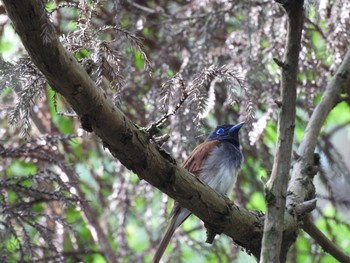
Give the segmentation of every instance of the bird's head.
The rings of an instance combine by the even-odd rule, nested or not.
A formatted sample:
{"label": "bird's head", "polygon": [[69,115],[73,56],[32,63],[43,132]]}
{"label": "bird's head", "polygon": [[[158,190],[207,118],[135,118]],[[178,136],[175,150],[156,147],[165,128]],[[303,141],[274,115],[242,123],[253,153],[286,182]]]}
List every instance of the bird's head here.
{"label": "bird's head", "polygon": [[229,124],[221,125],[216,128],[208,137],[206,141],[214,140],[227,141],[233,144],[238,147],[239,147],[239,133],[238,135],[240,128],[244,125],[245,121],[235,125]]}

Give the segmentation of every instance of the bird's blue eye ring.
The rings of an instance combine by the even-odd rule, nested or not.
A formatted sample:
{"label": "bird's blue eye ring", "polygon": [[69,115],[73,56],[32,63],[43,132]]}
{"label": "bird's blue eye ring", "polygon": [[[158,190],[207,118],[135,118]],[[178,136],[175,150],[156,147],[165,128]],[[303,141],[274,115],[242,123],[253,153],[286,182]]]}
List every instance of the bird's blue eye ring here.
{"label": "bird's blue eye ring", "polygon": [[219,128],[218,130],[217,128],[216,134],[219,135],[224,133],[224,129],[223,128]]}

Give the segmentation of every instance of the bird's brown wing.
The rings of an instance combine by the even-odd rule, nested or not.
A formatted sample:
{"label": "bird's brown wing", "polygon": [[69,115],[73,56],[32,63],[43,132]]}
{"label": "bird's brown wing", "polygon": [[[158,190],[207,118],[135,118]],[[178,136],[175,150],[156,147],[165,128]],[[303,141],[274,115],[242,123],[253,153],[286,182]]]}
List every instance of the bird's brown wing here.
{"label": "bird's brown wing", "polygon": [[183,167],[191,173],[197,176],[198,176],[199,173],[202,165],[202,162],[207,158],[209,153],[212,149],[220,144],[220,141],[216,140],[212,140],[210,141],[206,141],[198,145],[192,152],[188,158],[182,165]]}
{"label": "bird's brown wing", "polygon": [[[210,141],[206,141],[200,144],[195,148],[187,159],[182,165],[188,171],[196,176],[198,176],[200,172],[202,164],[203,161],[207,158],[209,153],[212,149],[220,144],[220,141],[216,140],[212,140]],[[182,208],[177,202],[175,202],[171,213],[170,216],[171,217],[178,215]],[[186,220],[186,218],[183,219]]]}
{"label": "bird's brown wing", "polygon": [[[170,223],[166,232],[166,233],[161,241],[155,254],[152,263],[158,263],[160,260],[176,228],[180,226],[188,217],[191,213],[190,211],[182,207],[176,202],[175,203],[173,209],[170,215],[171,219]],[[195,175],[195,176],[199,176],[202,164],[203,161],[207,158],[209,153],[212,149],[220,144],[220,141],[216,140],[212,140],[210,141],[206,141],[196,147],[192,152],[188,158],[183,164],[182,166],[191,173]]]}

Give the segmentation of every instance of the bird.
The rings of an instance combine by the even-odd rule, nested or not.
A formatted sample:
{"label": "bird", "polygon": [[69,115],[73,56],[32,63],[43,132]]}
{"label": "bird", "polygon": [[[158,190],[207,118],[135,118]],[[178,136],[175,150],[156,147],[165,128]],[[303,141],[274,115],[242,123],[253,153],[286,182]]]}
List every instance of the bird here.
{"label": "bird", "polygon": [[[215,130],[211,132],[205,141],[196,147],[182,165],[184,168],[204,182],[219,193],[226,196],[231,192],[244,159],[243,155],[240,149],[239,138],[239,131],[246,122],[242,122],[237,124],[226,124],[217,126]],[[152,262],[157,263],[159,262],[175,231],[191,214],[189,210],[179,205],[176,201],[170,216],[170,222],[165,234],[161,241],[153,258]]]}

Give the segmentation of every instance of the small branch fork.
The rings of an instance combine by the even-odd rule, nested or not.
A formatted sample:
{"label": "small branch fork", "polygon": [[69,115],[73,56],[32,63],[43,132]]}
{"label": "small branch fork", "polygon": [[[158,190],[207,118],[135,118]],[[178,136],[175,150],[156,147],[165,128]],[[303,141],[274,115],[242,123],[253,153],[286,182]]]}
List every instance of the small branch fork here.
{"label": "small branch fork", "polygon": [[178,102],[173,110],[165,114],[157,121],[151,124],[147,129],[149,136],[149,138],[152,138],[154,134],[156,134],[157,133],[159,128],[160,128],[166,123],[169,118],[170,117],[176,114],[177,112],[181,107],[189,96],[189,94],[186,89],[183,81],[180,77],[179,81],[181,86],[180,93],[181,91],[181,96],[179,102]]}
{"label": "small branch fork", "polygon": [[[290,245],[294,242],[294,238],[288,241],[288,237],[283,236],[283,245],[285,248],[280,252],[278,248],[280,244],[278,240],[281,229],[277,229],[278,224],[277,215],[282,213],[281,208],[287,207],[284,214],[284,222],[290,218],[293,222],[301,219],[303,223],[301,226],[324,250],[328,252],[335,258],[341,262],[350,262],[349,256],[346,255],[338,248],[324,235],[320,232],[312,222],[309,216],[305,214],[313,210],[316,206],[315,193],[315,188],[312,181],[319,168],[319,157],[315,152],[316,143],[323,125],[327,116],[338,102],[341,90],[349,80],[350,64],[350,48],[334,76],[328,84],[320,102],[313,112],[306,128],[304,136],[296,153],[297,159],[293,165],[293,169],[287,192],[281,191],[287,195],[276,196],[276,191],[279,185],[279,190],[283,189],[286,185],[286,181],[280,186],[278,181],[288,178],[289,166],[285,174],[279,171],[279,178],[274,176],[275,174],[273,169],[270,181],[267,185],[270,198],[270,203],[268,202],[261,256],[260,262],[284,262]],[[293,140],[284,133],[280,133],[280,129],[290,115],[283,115],[283,109],[288,103],[289,107],[292,99],[294,103],[294,96],[285,97],[290,90],[296,90],[296,77],[298,52],[293,52],[293,48],[300,48],[300,40],[303,21],[303,1],[293,1],[285,0],[283,1],[275,1],[282,4],[287,12],[289,19],[288,37],[286,47],[285,57],[283,61],[274,58],[275,63],[282,68],[282,93],[281,112],[279,120],[279,135],[284,141]],[[278,162],[279,150],[282,145],[278,141],[275,162]],[[286,199],[286,203],[279,207],[276,205],[281,205],[278,200],[282,200]],[[276,239],[269,239],[270,234],[274,237]],[[294,129],[294,122],[290,128]],[[281,158],[280,162],[285,159]]]}
{"label": "small branch fork", "polygon": [[[338,102],[339,95],[346,83],[348,83],[350,79],[350,48],[349,48],[341,64],[328,84],[323,94],[320,102],[315,109],[305,130],[305,133],[296,154],[298,157],[294,164],[291,178],[288,189],[287,203],[286,205],[288,210],[294,209],[298,213],[296,208],[310,198],[310,187],[313,188],[312,179],[315,174],[315,166],[319,165],[319,158],[314,153],[318,138],[322,127],[327,117],[330,112]],[[310,235],[325,251],[329,253],[335,258],[341,262],[350,263],[350,258],[346,255],[329,240],[312,222],[309,216],[303,220],[302,229]]]}

